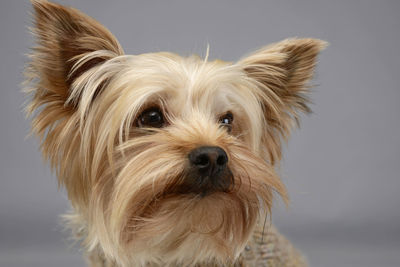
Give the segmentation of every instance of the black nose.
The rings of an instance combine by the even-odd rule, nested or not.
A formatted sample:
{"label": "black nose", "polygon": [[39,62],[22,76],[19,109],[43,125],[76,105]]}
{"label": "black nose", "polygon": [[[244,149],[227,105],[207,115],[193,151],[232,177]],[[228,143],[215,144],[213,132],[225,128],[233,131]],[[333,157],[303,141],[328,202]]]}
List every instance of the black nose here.
{"label": "black nose", "polygon": [[191,151],[189,155],[189,159],[191,164],[202,174],[206,175],[213,176],[217,173],[224,170],[228,161],[227,153],[221,148],[216,146],[202,146],[204,147],[199,147]]}
{"label": "black nose", "polygon": [[203,146],[192,150],[189,154],[189,159],[191,167],[191,191],[206,193],[217,190],[227,191],[233,182],[231,173],[227,167],[228,157],[226,153],[222,148],[215,146]]}

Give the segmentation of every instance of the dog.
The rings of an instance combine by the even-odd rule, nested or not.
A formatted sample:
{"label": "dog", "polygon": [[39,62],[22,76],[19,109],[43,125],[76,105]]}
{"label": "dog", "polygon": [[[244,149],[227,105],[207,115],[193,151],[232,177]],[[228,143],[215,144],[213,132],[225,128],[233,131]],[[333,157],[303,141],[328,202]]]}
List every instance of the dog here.
{"label": "dog", "polygon": [[43,156],[55,172],[61,185],[66,189],[73,211],[66,216],[67,224],[85,249],[90,266],[98,267],[163,266],[306,266],[306,262],[298,251],[272,226],[265,223],[266,216],[270,213],[273,198],[278,195],[287,202],[286,190],[275,170],[281,158],[281,146],[298,123],[300,114],[309,112],[309,82],[312,77],[319,53],[327,44],[319,39],[287,39],[260,49],[236,62],[212,61],[195,56],[183,57],[172,53],[162,52],[137,55],[126,55],[115,37],[102,25],[76,9],[45,1],[32,0],[34,11],[34,24],[32,30],[36,38],[37,46],[33,48],[26,70],[28,99],[27,114],[32,117],[32,132],[39,137]]}

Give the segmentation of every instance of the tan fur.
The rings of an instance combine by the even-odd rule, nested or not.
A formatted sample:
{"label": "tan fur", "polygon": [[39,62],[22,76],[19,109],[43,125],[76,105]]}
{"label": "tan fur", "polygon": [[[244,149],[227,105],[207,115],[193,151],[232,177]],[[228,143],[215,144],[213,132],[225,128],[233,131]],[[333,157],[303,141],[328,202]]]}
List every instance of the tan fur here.
{"label": "tan fur", "polygon": [[[45,1],[33,1],[35,22],[34,29],[38,45],[33,51],[26,74],[31,86],[27,91],[32,96],[26,112],[33,117],[32,130],[40,137],[42,154],[56,172],[60,184],[66,188],[74,211],[66,217],[69,225],[82,240],[93,266],[109,266],[98,264],[99,260],[121,266],[161,265],[232,264],[239,258],[255,227],[271,208],[274,191],[278,193],[286,200],[286,192],[273,167],[281,157],[281,141],[288,137],[292,125],[298,121],[300,111],[308,112],[307,83],[311,78],[318,53],[326,43],[315,39],[289,39],[262,49],[236,63],[203,60],[196,56],[186,58],[170,53],[153,53],[138,55],[124,55],[122,49],[113,35],[97,22],[76,10]],[[204,145],[218,146],[226,150],[235,185],[230,192],[216,192],[205,197],[195,194],[184,194],[177,190],[188,175],[185,170],[188,154],[192,149]],[[139,115],[145,108],[157,106],[164,112],[168,125],[162,128],[138,128],[136,122]],[[230,133],[219,125],[218,118],[230,110],[235,118]]]}

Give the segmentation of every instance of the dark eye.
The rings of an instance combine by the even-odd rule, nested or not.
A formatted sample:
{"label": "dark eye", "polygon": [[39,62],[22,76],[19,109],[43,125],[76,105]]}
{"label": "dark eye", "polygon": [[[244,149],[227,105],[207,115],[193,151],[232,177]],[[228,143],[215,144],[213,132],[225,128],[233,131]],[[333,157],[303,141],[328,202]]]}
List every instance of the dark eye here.
{"label": "dark eye", "polygon": [[221,125],[227,127],[229,132],[231,131],[233,119],[233,114],[231,112],[227,112],[227,113],[220,117],[219,122]]}
{"label": "dark eye", "polygon": [[149,127],[160,128],[164,126],[164,118],[162,113],[160,109],[158,108],[151,108],[142,112],[138,118],[138,119],[137,123],[139,127]]}

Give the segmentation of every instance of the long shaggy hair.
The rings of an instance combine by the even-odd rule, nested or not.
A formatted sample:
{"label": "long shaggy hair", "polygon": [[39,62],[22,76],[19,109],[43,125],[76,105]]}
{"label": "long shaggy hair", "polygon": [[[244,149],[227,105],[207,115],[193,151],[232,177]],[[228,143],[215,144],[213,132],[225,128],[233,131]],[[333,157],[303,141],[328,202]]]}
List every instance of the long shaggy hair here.
{"label": "long shaggy hair", "polygon": [[[26,74],[30,86],[27,90],[31,97],[26,112],[33,117],[32,130],[40,137],[42,153],[55,171],[61,185],[66,188],[74,211],[67,217],[71,226],[82,239],[88,253],[99,253],[106,260],[121,266],[143,265],[157,263],[166,266],[174,264],[193,265],[203,262],[225,263],[234,262],[244,247],[257,223],[271,207],[274,192],[279,193],[286,201],[286,190],[273,168],[281,157],[281,142],[287,138],[292,127],[298,122],[299,112],[308,112],[307,82],[311,79],[317,55],[326,43],[315,39],[290,39],[265,47],[235,63],[202,59],[196,56],[184,58],[172,53],[153,53],[138,55],[126,55],[113,35],[96,21],[76,10],[45,1],[32,1],[34,9],[34,32],[37,41]],[[205,195],[187,190],[186,179],[196,180],[188,165],[188,154],[199,146],[217,146],[223,149],[229,158],[227,175],[231,185],[228,190]],[[163,127],[141,127],[138,123],[141,114],[150,108],[157,108],[165,117]],[[230,112],[234,118],[230,126],[221,125],[220,118]]]}

